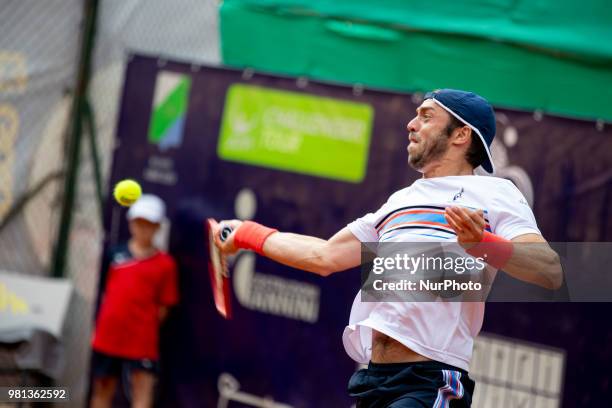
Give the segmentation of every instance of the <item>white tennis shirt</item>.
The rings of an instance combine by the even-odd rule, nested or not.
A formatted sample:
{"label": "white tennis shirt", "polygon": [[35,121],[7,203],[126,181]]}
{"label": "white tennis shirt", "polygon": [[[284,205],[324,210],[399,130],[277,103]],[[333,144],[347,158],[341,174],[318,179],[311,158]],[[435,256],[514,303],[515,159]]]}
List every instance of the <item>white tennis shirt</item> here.
{"label": "white tennis shirt", "polygon": [[[410,186],[394,193],[378,211],[363,216],[348,225],[349,230],[362,242],[456,242],[456,235],[444,219],[444,209],[448,206],[463,206],[484,211],[487,230],[508,240],[524,234],[533,233],[540,234],[532,211],[522,194],[509,180],[494,177],[469,175],[471,176],[450,176],[417,180]],[[482,327],[484,312],[484,302],[362,302],[360,291],[353,302],[349,322],[343,333],[344,347],[349,356],[357,362],[366,364],[371,358],[372,328],[389,336],[416,352],[431,359],[468,370],[473,348],[473,340]]]}

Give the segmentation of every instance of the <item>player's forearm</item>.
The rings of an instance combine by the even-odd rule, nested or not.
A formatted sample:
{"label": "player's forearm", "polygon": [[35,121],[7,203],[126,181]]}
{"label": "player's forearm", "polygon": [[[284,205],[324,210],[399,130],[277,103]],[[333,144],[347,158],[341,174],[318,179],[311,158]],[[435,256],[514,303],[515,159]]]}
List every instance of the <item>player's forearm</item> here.
{"label": "player's forearm", "polygon": [[545,239],[539,234],[530,233],[518,236],[510,241],[489,232],[483,232],[477,244],[464,243],[466,250],[470,255],[484,259],[488,264],[504,271],[515,278],[550,289],[557,289],[561,286],[563,279],[562,270],[558,255],[550,247]]}
{"label": "player's forearm", "polygon": [[361,261],[361,243],[346,226],[328,240],[321,239],[311,236],[279,232],[275,229],[250,221],[229,220],[223,222],[235,230],[224,240],[219,239],[218,232],[215,244],[226,253],[234,253],[239,249],[252,250],[275,261],[291,267],[326,276],[332,273],[349,269],[359,265]]}
{"label": "player's forearm", "polygon": [[264,244],[263,249],[265,256],[275,261],[291,267],[326,276],[333,272],[333,264],[330,258],[325,256],[327,241],[319,238],[303,235],[291,233],[276,232],[268,237]]}
{"label": "player's forearm", "polygon": [[563,281],[562,269],[558,255],[545,243],[535,242],[531,244],[514,242],[512,255],[503,268],[504,271],[515,278],[541,286],[550,289],[558,289],[561,285]]}

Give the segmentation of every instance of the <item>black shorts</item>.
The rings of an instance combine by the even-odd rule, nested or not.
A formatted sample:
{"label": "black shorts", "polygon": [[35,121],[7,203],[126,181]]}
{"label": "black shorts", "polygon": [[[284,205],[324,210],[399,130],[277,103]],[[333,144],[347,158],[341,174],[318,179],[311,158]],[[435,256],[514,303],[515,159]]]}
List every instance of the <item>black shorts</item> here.
{"label": "black shorts", "polygon": [[92,354],[92,372],[94,377],[120,377],[123,369],[131,371],[136,370],[143,370],[158,375],[159,367],[158,361],[147,359],[129,359],[113,356],[98,352],[94,350]]}
{"label": "black shorts", "polygon": [[367,369],[362,369],[356,372],[349,381],[348,390],[350,395],[357,398],[357,408],[470,408],[475,384],[469,377],[467,372],[453,366],[433,361],[425,362],[381,364],[370,363]]}

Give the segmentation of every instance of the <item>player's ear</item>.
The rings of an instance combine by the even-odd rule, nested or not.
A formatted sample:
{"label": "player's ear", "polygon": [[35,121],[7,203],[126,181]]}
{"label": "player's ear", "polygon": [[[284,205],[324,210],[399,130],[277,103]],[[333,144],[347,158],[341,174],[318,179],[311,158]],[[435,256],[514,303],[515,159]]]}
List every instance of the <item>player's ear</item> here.
{"label": "player's ear", "polygon": [[466,126],[459,127],[454,130],[452,136],[452,142],[457,145],[469,144],[471,141],[471,135],[473,136],[475,135],[473,131],[469,126],[465,125]]}

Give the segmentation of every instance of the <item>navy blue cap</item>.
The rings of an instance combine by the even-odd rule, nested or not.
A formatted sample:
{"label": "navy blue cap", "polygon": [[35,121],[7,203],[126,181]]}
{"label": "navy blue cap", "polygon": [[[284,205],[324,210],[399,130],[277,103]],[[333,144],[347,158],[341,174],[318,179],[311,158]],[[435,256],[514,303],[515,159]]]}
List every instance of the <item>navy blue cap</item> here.
{"label": "navy blue cap", "polygon": [[475,93],[451,89],[441,89],[429,92],[425,95],[425,99],[432,99],[439,105],[463,123],[467,125],[478,135],[487,154],[487,159],[480,165],[489,173],[494,173],[494,168],[490,148],[496,132],[496,123],[494,111],[488,101]]}

